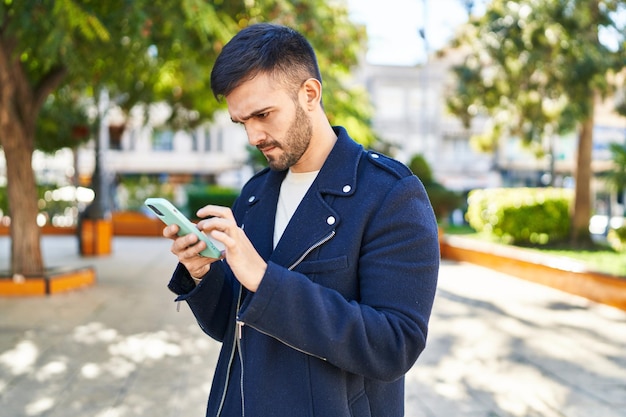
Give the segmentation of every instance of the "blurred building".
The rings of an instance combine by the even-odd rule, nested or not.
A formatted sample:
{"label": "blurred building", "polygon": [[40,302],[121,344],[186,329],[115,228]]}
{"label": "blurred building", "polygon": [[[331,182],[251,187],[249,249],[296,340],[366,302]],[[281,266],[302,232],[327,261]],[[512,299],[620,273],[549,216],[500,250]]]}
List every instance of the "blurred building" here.
{"label": "blurred building", "polygon": [[483,187],[492,187],[501,184],[498,174],[494,169],[494,159],[492,155],[478,153],[470,147],[469,136],[480,131],[484,120],[479,119],[473,122],[471,129],[466,129],[458,118],[451,115],[446,109],[445,98],[452,86],[453,80],[450,68],[461,60],[462,56],[450,53],[444,56],[431,58],[427,64],[419,66],[384,66],[364,65],[356,77],[366,85],[375,109],[373,126],[380,138],[390,146],[393,156],[407,164],[417,153],[423,155],[430,164],[434,175],[438,181],[448,188],[460,191]]}
{"label": "blurred building", "polygon": [[[251,175],[247,167],[249,156],[246,146],[247,139],[244,128],[232,123],[226,112],[217,113],[213,123],[206,123],[189,132],[172,130],[165,127],[160,116],[152,117],[147,122],[141,117],[132,115],[122,123],[122,118],[114,115],[110,121],[108,145],[103,153],[103,163],[105,171],[111,176],[120,175],[154,175],[179,178],[181,182],[194,178],[236,186],[240,184],[243,176]],[[39,182],[49,184],[59,184],[72,183],[77,177],[82,186],[89,184],[95,167],[95,140],[90,142],[76,150],[62,149],[50,155],[35,150],[32,162]],[[6,185],[6,161],[0,148],[0,186]],[[156,107],[156,113],[164,110]]]}
{"label": "blurred building", "polygon": [[241,176],[250,176],[246,167],[249,157],[246,146],[247,137],[243,128],[233,123],[226,112],[219,112],[212,123],[206,123],[189,132],[172,130],[163,126],[162,122],[144,122],[140,119],[131,119],[119,137],[110,134],[110,145],[105,157],[107,171],[119,175],[144,174],[153,174],[177,177],[184,181],[193,177],[212,183],[218,182],[224,185],[238,186],[242,180]]}

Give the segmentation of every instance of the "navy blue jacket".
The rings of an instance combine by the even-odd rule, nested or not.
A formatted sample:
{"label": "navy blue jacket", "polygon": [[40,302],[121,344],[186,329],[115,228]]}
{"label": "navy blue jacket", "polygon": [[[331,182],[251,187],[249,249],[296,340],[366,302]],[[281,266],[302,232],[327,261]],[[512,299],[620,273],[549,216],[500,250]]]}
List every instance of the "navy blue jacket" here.
{"label": "navy blue jacket", "polygon": [[351,139],[343,128],[334,128],[339,138],[320,172],[292,218],[276,248],[272,248],[274,221],[280,186],[286,172],[262,171],[246,184],[233,207],[235,218],[269,266],[257,291],[251,294],[241,287],[224,261],[215,264],[196,288],[184,267],[179,264],[168,287],[188,303],[202,329],[211,337],[223,343],[210,394],[207,416],[242,416],[259,417],[398,417],[404,415],[404,375],[413,365],[424,348],[438,274],[439,252],[436,220],[423,186],[405,165],[380,154],[366,151]]}

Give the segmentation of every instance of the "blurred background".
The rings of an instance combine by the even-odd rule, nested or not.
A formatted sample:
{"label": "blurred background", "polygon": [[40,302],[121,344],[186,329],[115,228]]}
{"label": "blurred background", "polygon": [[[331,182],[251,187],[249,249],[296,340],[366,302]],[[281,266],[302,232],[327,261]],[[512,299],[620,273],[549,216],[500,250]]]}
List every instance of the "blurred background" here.
{"label": "blurred background", "polygon": [[[626,187],[626,1],[610,0],[132,0],[0,1],[0,397],[0,416],[94,417],[202,415],[219,346],[203,336],[188,310],[178,314],[164,285],[176,262],[161,236],[163,225],[142,208],[145,197],[167,197],[190,217],[205,203],[231,205],[244,182],[265,165],[261,154],[248,146],[244,129],[232,123],[223,104],[216,101],[208,87],[212,64],[224,44],[242,28],[256,22],[276,22],[299,29],[315,47],[323,74],[325,108],[332,124],[342,125],[366,148],[384,152],[407,164],[424,183],[439,223],[441,248],[476,250],[484,263],[443,255],[427,350],[407,376],[406,416],[623,416],[626,381],[624,302],[616,309],[615,300],[624,300],[626,277],[625,191]],[[9,297],[48,272],[78,267],[97,268],[97,287],[44,297]],[[506,256],[527,261],[524,280],[513,279],[521,271]],[[554,273],[557,282],[582,298],[547,288]]]}
{"label": "blurred background", "polygon": [[[46,5],[37,1],[4,2],[0,7],[4,31],[0,35],[0,74],[3,80],[0,107],[0,233],[11,234],[14,243],[11,270],[42,268],[18,253],[38,247],[39,231],[50,227],[80,232],[81,220],[98,219],[112,221],[130,212],[148,216],[141,205],[147,196],[166,196],[189,215],[208,202],[230,205],[244,182],[264,165],[257,151],[249,148],[244,130],[231,122],[223,104],[213,98],[208,81],[213,61],[224,44],[240,29],[254,22],[269,21],[292,26],[308,37],[317,51],[324,78],[324,99],[331,123],[345,126],[356,141],[369,148],[390,154],[410,166],[425,184],[443,230],[488,233],[506,243],[543,244],[567,242],[577,248],[600,244],[618,252],[624,247],[624,191],[626,183],[626,105],[624,85],[626,2],[595,0],[548,1],[390,0],[383,2],[358,0],[175,2],[166,1],[108,2],[104,4],[75,0]],[[474,191],[516,189],[524,192],[490,194],[488,208]],[[557,188],[559,193],[545,194],[544,188]]]}

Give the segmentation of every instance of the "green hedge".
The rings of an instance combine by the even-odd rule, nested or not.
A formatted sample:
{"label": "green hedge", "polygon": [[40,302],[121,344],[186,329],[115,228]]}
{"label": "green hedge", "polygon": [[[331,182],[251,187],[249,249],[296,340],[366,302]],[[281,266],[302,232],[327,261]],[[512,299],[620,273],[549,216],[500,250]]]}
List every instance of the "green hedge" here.
{"label": "green hedge", "polygon": [[616,229],[611,229],[608,234],[607,238],[610,245],[617,251],[623,252],[622,251],[626,252],[626,226],[623,226]]}
{"label": "green hedge", "polygon": [[460,193],[455,192],[446,188],[435,180],[431,168],[429,164],[423,155],[419,154],[413,156],[409,163],[409,167],[414,174],[420,179],[424,186],[434,211],[438,223],[447,223],[447,216],[453,211],[463,205],[463,198]]}
{"label": "green hedge", "polygon": [[509,243],[524,244],[545,244],[566,240],[568,236],[570,227],[570,205],[573,198],[573,191],[568,189],[548,188],[500,188],[496,189],[483,189],[473,190],[468,197],[468,209],[466,217],[471,227],[477,231],[490,233]]}
{"label": "green hedge", "polygon": [[239,194],[239,190],[211,185],[187,185],[185,189],[187,197],[187,215],[192,218],[194,217],[197,210],[209,204],[231,207]]}
{"label": "green hedge", "polygon": [[438,223],[447,223],[447,218],[451,212],[458,208],[462,207],[463,203],[463,199],[460,193],[447,189],[442,185],[438,183],[432,183],[428,184],[424,184],[425,189],[430,201]]}

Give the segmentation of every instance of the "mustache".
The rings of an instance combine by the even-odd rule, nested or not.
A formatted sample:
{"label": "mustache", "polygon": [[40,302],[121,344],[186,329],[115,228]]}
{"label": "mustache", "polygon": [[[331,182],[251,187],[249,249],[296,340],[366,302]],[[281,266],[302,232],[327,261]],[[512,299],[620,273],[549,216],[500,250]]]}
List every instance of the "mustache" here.
{"label": "mustache", "polygon": [[279,143],[276,141],[264,141],[264,142],[258,144],[256,147],[259,151],[263,151],[265,149],[274,147],[279,148],[281,147]]}

